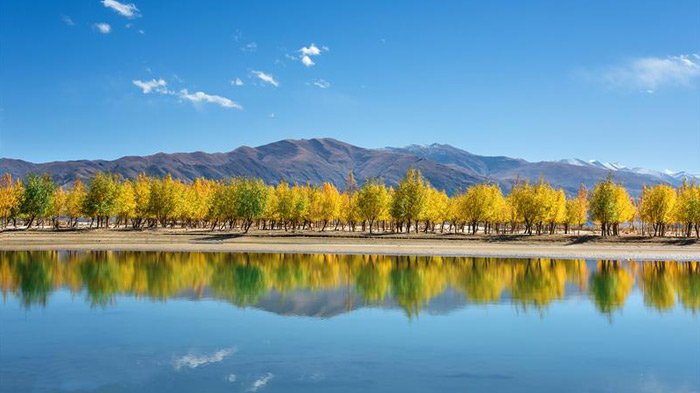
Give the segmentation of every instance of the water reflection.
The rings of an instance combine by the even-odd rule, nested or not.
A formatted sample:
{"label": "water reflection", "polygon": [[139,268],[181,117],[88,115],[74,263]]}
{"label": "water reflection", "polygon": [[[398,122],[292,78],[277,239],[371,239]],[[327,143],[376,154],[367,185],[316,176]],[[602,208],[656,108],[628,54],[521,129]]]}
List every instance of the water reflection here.
{"label": "water reflection", "polygon": [[635,286],[642,292],[645,306],[661,311],[673,309],[678,304],[694,313],[700,310],[700,262],[636,262],[533,259],[410,257],[331,255],[139,252],[0,252],[0,287],[4,297],[17,296],[24,307],[46,306],[50,293],[62,287],[76,294],[84,295],[92,306],[109,306],[120,294],[159,300],[188,297],[195,298],[210,297],[224,300],[240,307],[252,306],[280,313],[328,316],[363,306],[400,307],[410,318],[423,311],[447,311],[468,304],[511,303],[522,309],[544,310],[551,303],[566,297],[587,294],[599,312],[610,315],[621,309]]}

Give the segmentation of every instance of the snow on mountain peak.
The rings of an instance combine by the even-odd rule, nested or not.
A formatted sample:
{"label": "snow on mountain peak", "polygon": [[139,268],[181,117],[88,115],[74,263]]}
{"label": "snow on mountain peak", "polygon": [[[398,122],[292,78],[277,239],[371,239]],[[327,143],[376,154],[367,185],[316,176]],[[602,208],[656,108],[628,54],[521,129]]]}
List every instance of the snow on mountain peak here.
{"label": "snow on mountain peak", "polygon": [[587,161],[577,158],[558,160],[561,163],[578,166],[583,166],[594,167],[609,171],[622,171],[651,176],[655,177],[661,180],[669,180],[669,178],[680,180],[686,179],[693,180],[700,180],[700,175],[688,173],[684,171],[674,171],[667,169],[660,171],[645,168],[635,167],[631,168],[617,162],[604,162],[597,160],[589,160]]}

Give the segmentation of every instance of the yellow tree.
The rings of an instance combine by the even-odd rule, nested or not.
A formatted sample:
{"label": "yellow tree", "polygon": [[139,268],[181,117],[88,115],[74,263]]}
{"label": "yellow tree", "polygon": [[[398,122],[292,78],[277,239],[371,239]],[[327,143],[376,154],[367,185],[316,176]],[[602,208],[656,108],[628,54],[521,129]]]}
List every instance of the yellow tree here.
{"label": "yellow tree", "polygon": [[305,229],[306,227],[310,203],[309,198],[308,186],[303,186],[295,185],[291,188],[292,202],[292,209],[290,218],[291,218],[293,227],[296,228],[301,223]]}
{"label": "yellow tree", "polygon": [[581,183],[576,198],[567,200],[566,205],[565,233],[568,233],[571,228],[575,227],[580,228],[586,221],[588,208],[587,191],[584,185]]}
{"label": "yellow tree", "polygon": [[619,224],[627,222],[632,222],[637,214],[637,208],[633,200],[623,185],[618,185],[615,190],[616,203],[617,207],[615,218],[616,223],[613,228],[614,235],[619,235]]}
{"label": "yellow tree", "polygon": [[2,219],[2,225],[7,226],[10,220],[14,220],[19,212],[20,204],[22,197],[22,184],[19,179],[13,180],[12,176],[8,173],[0,177],[0,219]]}
{"label": "yellow tree", "polygon": [[488,202],[485,197],[485,188],[489,186],[485,184],[480,184],[468,188],[462,199],[461,197],[461,217],[466,222],[470,229],[472,234],[476,234],[478,228],[478,224],[485,221],[488,209]]}
{"label": "yellow tree", "polygon": [[194,221],[197,226],[206,219],[211,204],[212,186],[212,182],[202,178],[197,178],[190,186],[191,191],[190,196],[191,200],[188,201],[191,216],[190,219]]}
{"label": "yellow tree", "polygon": [[472,235],[477,233],[479,223],[483,223],[484,229],[484,233],[489,233],[491,226],[502,218],[505,205],[505,201],[500,189],[497,185],[484,183],[470,187],[461,199],[461,205],[462,219],[466,221],[471,228]]}
{"label": "yellow tree", "polygon": [[665,236],[666,226],[672,223],[675,218],[675,212],[677,195],[675,190],[671,186],[661,184],[651,187],[644,187],[642,192],[639,215],[642,221],[652,225],[654,236]]}
{"label": "yellow tree", "polygon": [[388,207],[378,219],[382,222],[382,232],[387,230],[386,226],[387,222],[391,222],[391,211],[390,207],[392,206],[395,193],[394,187],[389,186],[387,189],[387,205]]}
{"label": "yellow tree", "polygon": [[684,228],[684,235],[688,237],[692,236],[692,230],[695,229],[696,237],[700,237],[700,186],[693,184],[689,184],[685,180],[682,185],[679,187],[675,213],[676,219]]}
{"label": "yellow tree", "polygon": [[630,220],[634,217],[636,210],[634,205],[626,190],[621,185],[615,184],[610,176],[606,180],[599,182],[593,189],[591,193],[589,211],[591,219],[601,225],[601,236],[619,235],[619,224]]}
{"label": "yellow tree", "polygon": [[238,179],[220,181],[215,183],[212,190],[212,201],[208,215],[212,220],[211,226],[213,231],[220,223],[220,229],[224,229],[228,225],[232,230],[236,216],[236,210],[235,212],[237,191]]}
{"label": "yellow tree", "polygon": [[525,233],[531,235],[534,227],[539,235],[541,233],[543,222],[547,219],[548,206],[553,190],[551,186],[540,179],[540,182],[533,186],[526,181],[523,183],[519,183],[514,186],[509,197],[512,208],[513,207],[515,216],[525,224]]}
{"label": "yellow tree", "polygon": [[426,202],[422,217],[421,218],[425,223],[424,231],[435,230],[435,226],[439,223],[441,230],[444,226],[444,222],[447,221],[449,204],[449,198],[444,190],[440,191],[428,185],[426,187]]}
{"label": "yellow tree", "polygon": [[178,194],[179,188],[178,181],[174,180],[170,174],[161,179],[153,178],[150,182],[150,192],[148,206],[149,211],[153,218],[164,227],[172,220],[178,206]]}
{"label": "yellow tree", "polygon": [[341,218],[344,222],[343,227],[346,223],[351,231],[355,231],[356,224],[360,219],[360,215],[357,200],[357,193],[347,190],[341,194]]}
{"label": "yellow tree", "polygon": [[192,212],[190,203],[195,198],[188,184],[183,183],[180,179],[174,181],[173,190],[173,201],[172,224],[173,226],[178,220],[183,228],[191,221]]}
{"label": "yellow tree", "polygon": [[286,232],[288,229],[288,224],[293,217],[294,205],[294,197],[290,188],[286,181],[282,181],[276,186],[275,195],[277,210],[276,214],[283,223]]}
{"label": "yellow tree", "polygon": [[403,180],[400,181],[395,191],[391,209],[391,214],[397,221],[399,225],[399,230],[402,230],[402,224],[406,223],[407,232],[410,232],[410,228],[413,222],[415,222],[416,233],[418,229],[418,220],[421,216],[426,205],[426,195],[427,185],[419,170],[414,168],[410,168]]}
{"label": "yellow tree", "polygon": [[319,215],[319,217],[323,221],[322,231],[325,229],[329,222],[339,219],[341,200],[340,193],[332,183],[326,182],[322,184],[321,193]]}
{"label": "yellow tree", "polygon": [[67,196],[66,205],[66,213],[68,217],[70,226],[74,228],[77,224],[80,217],[84,215],[83,209],[84,203],[87,193],[87,192],[83,183],[80,179],[76,179]]}
{"label": "yellow tree", "polygon": [[58,187],[55,192],[51,201],[50,214],[49,212],[54,229],[58,229],[60,226],[60,217],[67,215],[67,198],[68,194],[63,187]]}
{"label": "yellow tree", "polygon": [[279,204],[278,195],[274,186],[270,185],[267,188],[268,200],[266,204],[264,214],[263,212],[264,225],[263,229],[266,229],[267,221],[269,221],[270,229],[275,229],[274,227],[277,222],[281,220],[279,213]]}
{"label": "yellow tree", "polygon": [[366,181],[360,190],[357,195],[357,205],[360,218],[363,222],[363,228],[365,221],[368,222],[370,235],[372,234],[375,221],[384,215],[388,208],[389,196],[386,188],[384,184],[377,180],[370,179]]}
{"label": "yellow tree", "polygon": [[308,207],[305,214],[304,221],[311,223],[311,229],[315,228],[315,224],[323,220],[323,215],[321,202],[322,200],[322,192],[321,188],[311,185],[307,185],[304,189],[308,203]]}
{"label": "yellow tree", "polygon": [[463,204],[464,194],[459,194],[449,198],[447,212],[447,219],[450,225],[450,231],[454,230],[455,234],[457,232],[463,220],[462,208]]}
{"label": "yellow tree", "polygon": [[549,189],[547,197],[547,205],[546,220],[549,225],[549,230],[550,234],[554,234],[558,224],[563,224],[566,220],[567,214],[566,197],[563,189],[553,190],[555,189]]}
{"label": "yellow tree", "polygon": [[116,216],[117,220],[116,226],[118,227],[122,221],[126,228],[130,219],[134,218],[136,207],[136,203],[133,184],[128,181],[120,183],[117,197],[115,203],[115,207],[114,212]]}
{"label": "yellow tree", "polygon": [[135,228],[140,228],[153,216],[151,216],[149,207],[151,191],[151,179],[143,173],[138,175],[136,179],[132,181],[132,187],[134,194],[135,207],[133,215],[132,226]]}

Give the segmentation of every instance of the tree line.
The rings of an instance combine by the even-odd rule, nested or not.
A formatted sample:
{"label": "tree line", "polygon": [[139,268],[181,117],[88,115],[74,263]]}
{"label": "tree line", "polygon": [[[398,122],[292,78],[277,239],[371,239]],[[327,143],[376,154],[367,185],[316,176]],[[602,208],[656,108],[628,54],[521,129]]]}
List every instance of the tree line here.
{"label": "tree line", "polygon": [[571,233],[594,223],[602,236],[618,236],[622,229],[642,235],[700,237],[700,186],[685,182],[677,188],[664,184],[645,186],[639,198],[632,198],[625,188],[610,177],[596,184],[589,192],[582,184],[576,195],[567,197],[563,189],[554,187],[542,179],[537,182],[517,181],[506,196],[496,183],[477,184],[452,196],[431,186],[416,169],[411,168],[394,188],[377,179],[367,179],[360,186],[350,172],[342,191],[329,181],[319,186],[292,184],[282,181],[275,185],[267,184],[260,179],[242,177],[219,180],[199,178],[187,183],[169,176],[153,177],[142,174],[133,179],[124,179],[115,174],[98,173],[85,183],[78,179],[69,187],[57,187],[49,175],[30,174],[21,179],[6,174],[0,178],[0,226],[71,228],[87,225],[91,228],[128,228],[139,229],[163,227],[206,228],[213,230],[238,230],[246,233],[253,227],[259,230],[282,230],[390,232],[399,233],[424,232],[484,234],[538,234]]}

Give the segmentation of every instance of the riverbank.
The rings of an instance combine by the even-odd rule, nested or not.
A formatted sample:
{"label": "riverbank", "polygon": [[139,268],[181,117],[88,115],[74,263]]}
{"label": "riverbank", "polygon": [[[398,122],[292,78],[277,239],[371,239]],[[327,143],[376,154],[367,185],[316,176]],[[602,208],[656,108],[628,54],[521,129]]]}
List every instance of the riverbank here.
{"label": "riverbank", "polygon": [[543,257],[552,258],[619,259],[646,260],[700,260],[700,242],[694,239],[625,237],[606,239],[591,235],[581,236],[471,236],[448,234],[393,234],[381,235],[351,234],[339,232],[309,232],[285,233],[256,231],[244,236],[238,233],[210,231],[170,230],[131,231],[123,230],[94,230],[60,231],[31,230],[27,231],[7,231],[0,233],[0,250],[102,250],[125,251],[173,251],[295,253],[367,254],[392,255],[455,256],[533,258]]}

